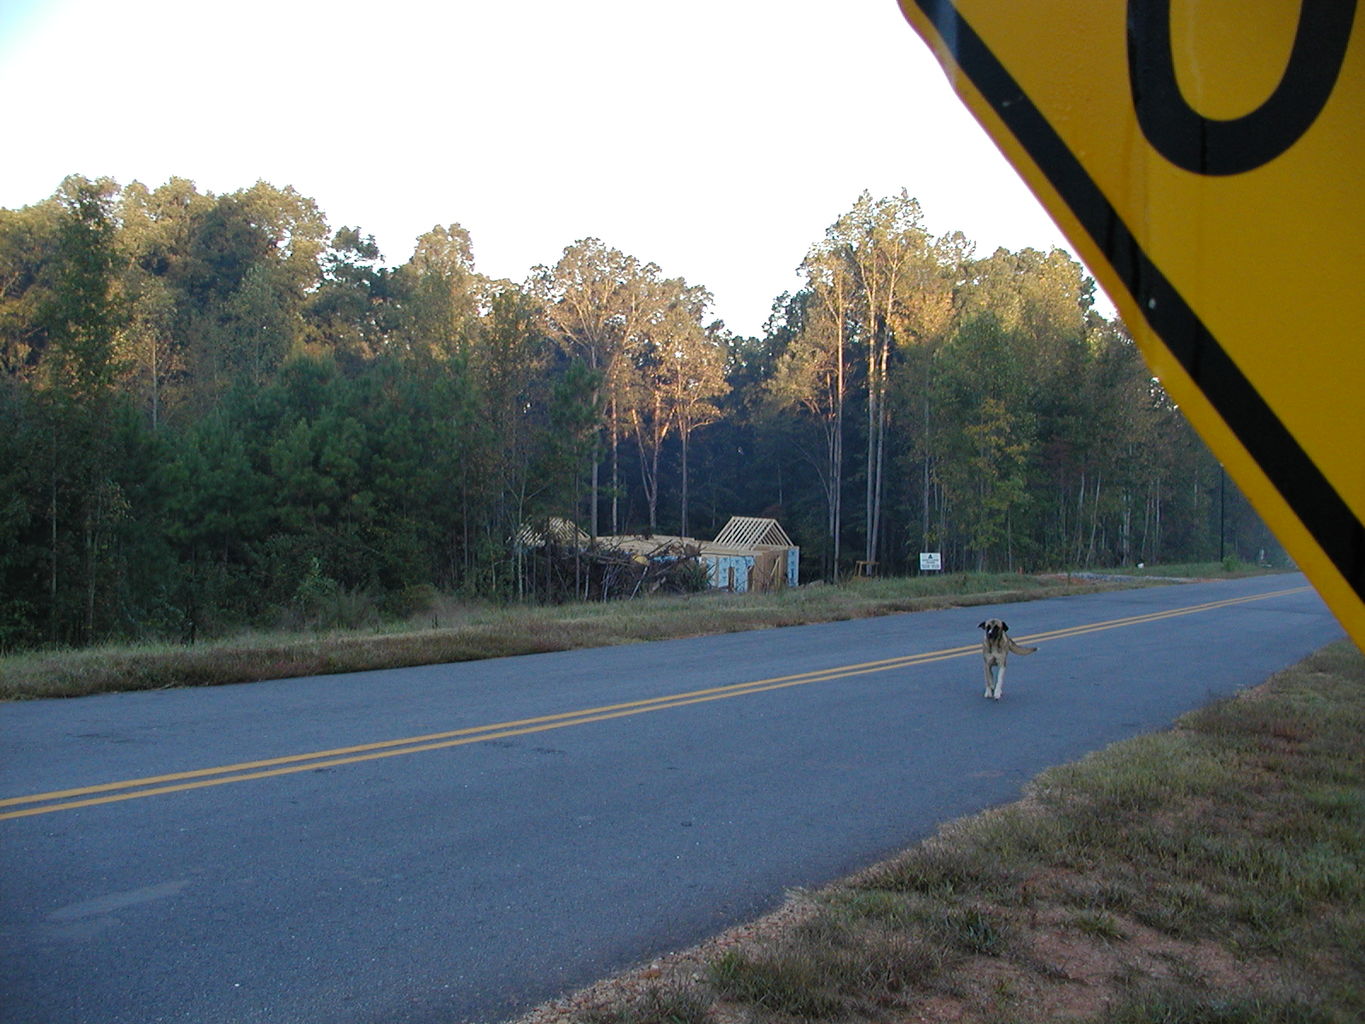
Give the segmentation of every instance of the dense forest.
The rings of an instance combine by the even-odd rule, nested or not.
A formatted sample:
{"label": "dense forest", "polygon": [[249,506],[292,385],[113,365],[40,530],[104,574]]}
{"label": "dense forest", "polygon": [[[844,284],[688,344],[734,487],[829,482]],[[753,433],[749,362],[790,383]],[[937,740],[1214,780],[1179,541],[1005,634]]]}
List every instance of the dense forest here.
{"label": "dense forest", "polygon": [[930,235],[914,198],[861,195],[804,254],[801,290],[777,297],[762,337],[739,337],[709,317],[708,291],[589,237],[515,283],[478,274],[470,237],[457,223],[424,233],[407,263],[387,267],[372,238],[356,227],[332,231],[312,199],[265,183],[220,196],[178,178],[156,188],[71,176],[49,200],[0,215],[0,649],[148,636],[188,640],[248,624],[285,622],[319,605],[397,611],[434,589],[508,600],[520,594],[517,531],[560,516],[594,536],[632,532],[712,537],[731,515],[775,515],[803,550],[802,579],[834,578],[867,561],[886,574],[916,571],[918,551],[942,551],[945,569],[1035,570],[1256,555],[1278,547],[1144,367],[1124,327],[1092,310],[1093,283],[1064,251],[997,251],[981,258],[962,234]]}

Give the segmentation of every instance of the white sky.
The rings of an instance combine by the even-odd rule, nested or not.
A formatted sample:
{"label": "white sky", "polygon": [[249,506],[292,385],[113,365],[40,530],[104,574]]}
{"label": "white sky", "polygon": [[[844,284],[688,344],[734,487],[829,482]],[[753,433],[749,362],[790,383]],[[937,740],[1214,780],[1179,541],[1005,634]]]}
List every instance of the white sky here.
{"label": "white sky", "polygon": [[384,0],[240,0],[228,6],[171,0],[0,0],[0,95],[4,96],[8,156],[0,162],[0,207],[16,208],[46,199],[72,173],[157,186],[178,175],[217,195],[265,180],[315,199],[333,229],[350,224],[374,235],[389,266],[406,262],[420,233],[457,221],[471,232],[478,270],[518,281],[537,263],[553,263],[573,241],[590,235],[714,293],[713,313],[740,334],[759,334],[775,295],[798,284],[794,267],[863,188],[880,197],[905,188],[922,203],[930,231],[962,230],[985,255],[997,247],[1066,247],[1062,235],[952,92],[931,54],[904,20],[895,0],[704,0],[667,4],[636,0]]}

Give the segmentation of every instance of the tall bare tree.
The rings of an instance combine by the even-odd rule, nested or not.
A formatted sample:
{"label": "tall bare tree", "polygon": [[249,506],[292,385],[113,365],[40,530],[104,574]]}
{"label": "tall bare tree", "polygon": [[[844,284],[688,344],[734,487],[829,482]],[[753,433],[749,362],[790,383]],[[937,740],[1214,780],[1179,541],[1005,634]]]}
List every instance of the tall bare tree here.
{"label": "tall bare tree", "polygon": [[876,199],[864,191],[852,209],[827,230],[825,242],[847,260],[856,289],[858,335],[864,354],[867,421],[865,532],[865,559],[870,562],[878,561],[886,460],[886,441],[891,411],[888,399],[891,359],[898,323],[898,306],[905,301],[906,279],[917,272],[928,277],[927,265],[935,265],[930,235],[924,227],[921,205],[903,189],[896,196]]}
{"label": "tall bare tree", "polygon": [[703,329],[702,320],[711,301],[711,295],[701,286],[689,286],[679,278],[663,282],[662,307],[659,324],[663,331],[661,341],[664,347],[658,378],[676,426],[681,449],[680,484],[680,532],[689,536],[689,447],[693,432],[718,420],[721,414],[716,402],[730,389],[726,380],[727,346],[723,330],[718,323]]}
{"label": "tall bare tree", "polygon": [[827,239],[812,247],[801,267],[807,285],[793,306],[795,332],[789,347],[778,359],[773,377],[767,383],[768,396],[782,407],[802,409],[819,424],[824,449],[811,459],[824,491],[826,518],[826,550],[823,569],[826,578],[833,579],[839,571],[844,463],[844,421],[849,379],[849,331],[856,288],[851,267],[841,251]]}
{"label": "tall bare tree", "polygon": [[613,531],[618,529],[618,512],[615,502],[618,481],[616,451],[622,403],[631,385],[625,355],[649,316],[650,301],[646,283],[659,274],[655,264],[641,264],[636,258],[609,247],[596,238],[586,238],[567,247],[554,267],[539,266],[532,271],[531,287],[543,305],[545,332],[566,353],[581,359],[601,382],[592,397],[606,417],[597,432],[591,466],[590,535],[599,535],[599,503],[603,429],[612,447]]}

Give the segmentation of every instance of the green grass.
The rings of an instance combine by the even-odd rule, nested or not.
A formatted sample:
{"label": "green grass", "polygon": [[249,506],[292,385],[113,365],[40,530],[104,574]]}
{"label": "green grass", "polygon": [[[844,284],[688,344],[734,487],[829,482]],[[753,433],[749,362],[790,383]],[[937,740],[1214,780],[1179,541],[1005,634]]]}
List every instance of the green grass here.
{"label": "green grass", "polygon": [[1106,942],[1116,942],[1124,939],[1128,936],[1112,913],[1101,910],[1083,910],[1075,914],[1069,922],[1070,926],[1085,934]]}
{"label": "green grass", "polygon": [[1158,990],[1127,998],[1103,1018],[1104,1024],[1332,1024],[1339,1019],[1321,1010],[1308,1001],[1293,997],[1209,997],[1177,988],[1169,992]]}
{"label": "green grass", "polygon": [[[1100,1024],[1349,1024],[1365,1019],[1365,743],[1365,657],[1345,642],[1325,649],[1257,689],[1187,715],[1169,732],[1136,738],[1041,775],[1020,802],[945,826],[937,836],[851,879],[800,897],[799,924],[763,929],[709,957],[699,981],[693,966],[685,976],[691,1006],[725,1007],[725,1018],[761,1022],[961,1020],[965,1024],[1035,1024],[1063,1020]],[[624,1011],[614,1024],[644,1024]]]}
{"label": "green grass", "polygon": [[1290,571],[1286,569],[1271,569],[1253,562],[1243,562],[1233,556],[1221,561],[1145,565],[1141,567],[1125,567],[1110,570],[1106,569],[1094,570],[1096,573],[1158,578],[1208,579],[1221,579],[1240,578],[1277,571]]}
{"label": "green grass", "polygon": [[547,607],[474,605],[440,601],[412,611],[409,617],[364,629],[245,634],[191,645],[173,644],[110,645],[91,649],[29,652],[0,657],[0,699],[79,696],[102,692],[220,684],[443,663],[813,623],[956,606],[1001,603],[1104,589],[1107,584],[1009,574],[953,574],[907,578],[861,579],[837,586],[813,586],[775,592],[737,595],[722,593]]}

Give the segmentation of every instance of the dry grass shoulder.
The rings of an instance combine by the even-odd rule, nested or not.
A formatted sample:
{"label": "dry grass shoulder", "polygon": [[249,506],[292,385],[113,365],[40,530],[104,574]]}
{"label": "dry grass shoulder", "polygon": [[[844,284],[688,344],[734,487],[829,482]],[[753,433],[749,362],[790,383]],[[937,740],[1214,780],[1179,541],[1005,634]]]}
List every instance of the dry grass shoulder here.
{"label": "dry grass shoulder", "polygon": [[546,607],[475,605],[440,599],[400,622],[376,623],[365,629],[250,634],[194,644],[112,645],[83,650],[60,650],[15,654],[0,658],[0,699],[81,696],[101,692],[212,685],[464,661],[814,623],[957,606],[1004,603],[1130,586],[1134,583],[1003,574],[948,574],[934,577],[864,579],[837,586],[811,586],[771,593],[737,594],[716,593]]}
{"label": "dry grass shoulder", "polygon": [[957,822],[898,858],[821,891],[798,893],[775,915],[536,1011],[521,1024],[795,1024],[809,1021],[1149,1024],[1341,1024],[1365,1020],[1365,730],[1365,658],[1349,643],[1329,647],[1256,689],[1184,717],[1172,731],[1134,739],[1040,776],[1022,802]]}

